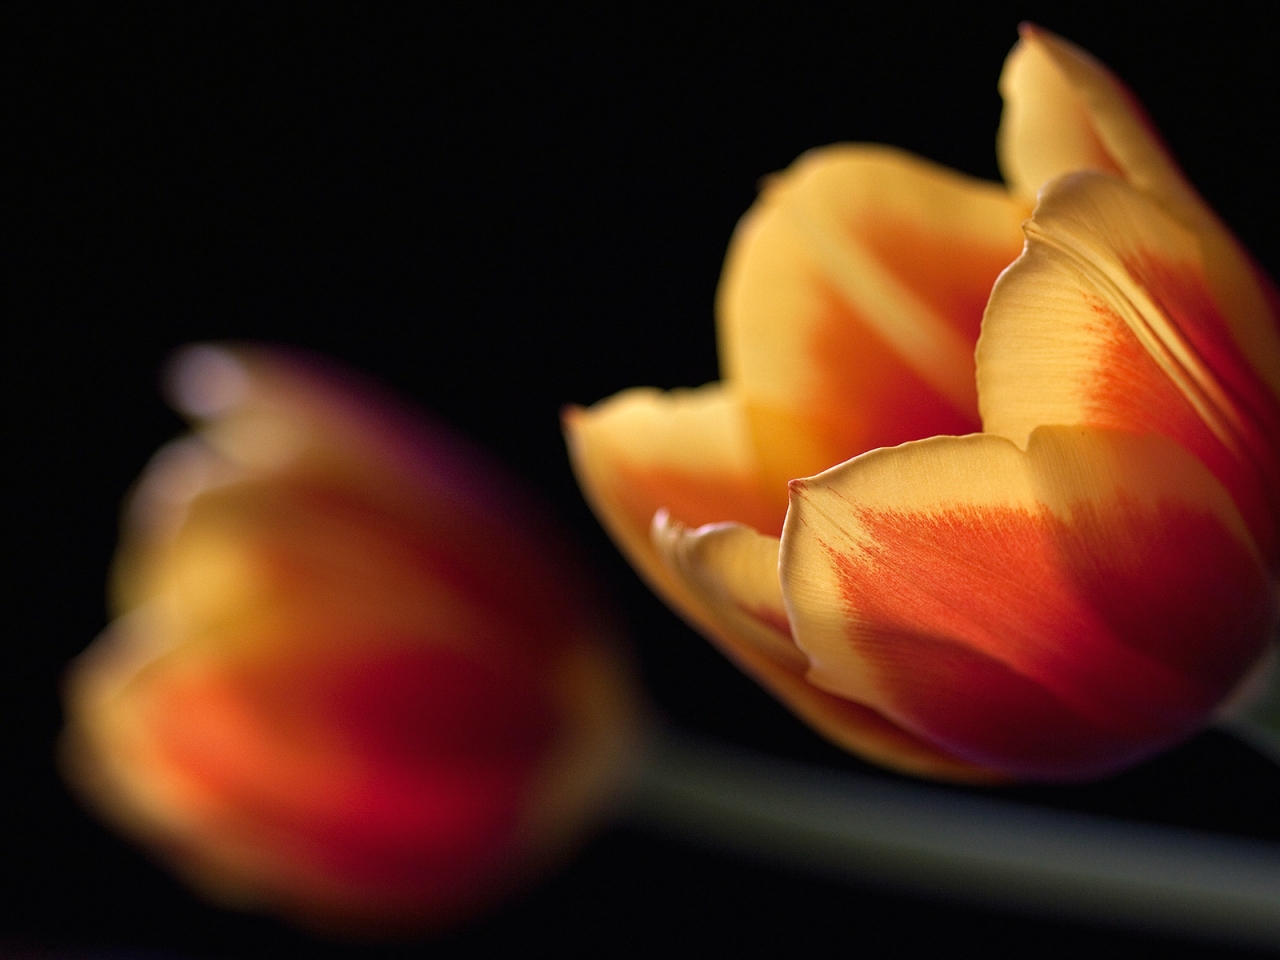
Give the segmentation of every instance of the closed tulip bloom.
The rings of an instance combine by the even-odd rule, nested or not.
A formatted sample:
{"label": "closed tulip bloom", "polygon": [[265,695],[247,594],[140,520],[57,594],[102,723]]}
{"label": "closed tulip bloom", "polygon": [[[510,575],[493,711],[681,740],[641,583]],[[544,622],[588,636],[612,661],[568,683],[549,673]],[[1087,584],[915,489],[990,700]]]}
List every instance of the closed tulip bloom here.
{"label": "closed tulip bloom", "polygon": [[1006,107],[998,141],[1005,186],[974,180],[889,148],[846,144],[813,151],[770,181],[733,236],[717,300],[723,382],[688,391],[632,390],[565,418],[571,455],[583,490],[612,535],[652,586],[745,669],[827,737],[862,756],[905,772],[962,781],[1075,780],[1109,774],[1201,729],[1263,657],[1274,625],[1280,425],[1280,346],[1271,284],[1185,180],[1131,94],[1104,68],[1065,41],[1027,26],[1000,79]]}
{"label": "closed tulip bloom", "polygon": [[599,817],[626,772],[637,730],[634,695],[599,604],[555,534],[521,493],[461,441],[318,361],[269,349],[196,347],[181,356],[173,381],[179,405],[202,426],[159,453],[140,481],[128,510],[114,576],[115,622],[74,665],[67,682],[65,756],[74,783],[115,823],[150,846],[204,892],[223,902],[278,911],[307,924],[370,930],[443,925],[485,905],[568,850]]}

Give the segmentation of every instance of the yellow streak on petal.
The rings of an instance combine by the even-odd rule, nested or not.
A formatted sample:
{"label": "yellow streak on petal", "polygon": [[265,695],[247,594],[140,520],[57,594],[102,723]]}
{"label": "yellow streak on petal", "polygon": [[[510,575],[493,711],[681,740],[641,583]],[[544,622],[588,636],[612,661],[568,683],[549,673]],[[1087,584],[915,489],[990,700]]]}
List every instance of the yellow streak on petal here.
{"label": "yellow streak on petal", "polygon": [[[907,397],[901,406],[936,402],[949,405],[954,419],[961,420],[975,409],[972,349],[982,305],[996,274],[1016,256],[1020,243],[1018,226],[1027,211],[996,185],[972,180],[889,148],[845,145],[812,151],[767,183],[760,199],[739,225],[728,254],[718,297],[722,359],[726,379],[742,390],[768,479],[777,482],[812,473],[885,441],[867,441],[884,425],[867,421],[885,387],[877,380],[891,375],[905,382],[886,385]],[[848,339],[854,351],[879,351],[902,371],[887,375],[876,360],[869,369],[826,370],[832,363],[849,364],[832,350]],[[824,421],[844,422],[840,442],[824,435]],[[889,443],[938,432],[928,426],[913,429]]]}
{"label": "yellow streak on petal", "polygon": [[[910,289],[903,286],[840,220],[849,211],[823,201],[828,199],[815,191],[793,192],[786,203],[781,185],[775,193],[785,225],[778,226],[812,261],[818,273],[829,280],[847,303],[858,305],[870,303],[877,307],[863,315],[873,331],[896,351],[923,379],[959,409],[968,409],[974,402],[973,385],[967,371],[972,345]],[[871,203],[877,189],[892,192],[874,176],[875,168],[869,163],[866,170],[848,169],[851,195],[854,185],[868,187],[854,202]]]}

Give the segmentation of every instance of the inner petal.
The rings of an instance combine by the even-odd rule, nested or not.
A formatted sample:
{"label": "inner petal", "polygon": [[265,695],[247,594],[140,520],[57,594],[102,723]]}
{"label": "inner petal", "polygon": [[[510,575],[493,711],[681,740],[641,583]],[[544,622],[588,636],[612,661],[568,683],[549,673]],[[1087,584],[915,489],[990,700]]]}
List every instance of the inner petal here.
{"label": "inner petal", "polygon": [[1019,224],[1028,211],[997,186],[967,178],[897,151],[873,146],[840,146],[812,152],[773,180],[741,223],[729,251],[719,297],[722,358],[726,376],[742,393],[766,483],[773,484],[812,474],[874,448],[939,434],[964,434],[979,430],[972,352],[993,280],[1020,252]]}

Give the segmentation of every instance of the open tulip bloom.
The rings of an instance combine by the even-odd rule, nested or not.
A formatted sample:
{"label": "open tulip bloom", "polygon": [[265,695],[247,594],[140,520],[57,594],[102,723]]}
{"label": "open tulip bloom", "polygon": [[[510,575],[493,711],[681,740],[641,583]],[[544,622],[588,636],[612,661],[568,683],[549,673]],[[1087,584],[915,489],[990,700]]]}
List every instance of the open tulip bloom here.
{"label": "open tulip bloom", "polygon": [[957,781],[1078,780],[1110,774],[1179,742],[1212,721],[1265,663],[1275,621],[1280,481],[1280,345],[1274,288],[1181,174],[1133,96],[1090,56],[1042,30],[1026,27],[1000,78],[1006,105],[997,145],[1006,185],[977,181],[884,146],[845,145],[813,150],[770,181],[733,236],[717,300],[723,382],[688,391],[632,390],[565,418],[571,454],[586,496],[621,547],[656,590],[734,660],[819,731],[850,751],[903,772]]}

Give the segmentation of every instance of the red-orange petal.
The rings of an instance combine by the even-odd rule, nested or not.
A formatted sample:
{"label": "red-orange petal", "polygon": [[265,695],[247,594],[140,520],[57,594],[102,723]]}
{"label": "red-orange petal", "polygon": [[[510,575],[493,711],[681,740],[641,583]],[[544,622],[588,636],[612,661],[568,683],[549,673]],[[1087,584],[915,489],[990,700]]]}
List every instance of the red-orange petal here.
{"label": "red-orange petal", "polygon": [[282,909],[295,915],[382,921],[429,912],[438,918],[465,911],[507,880],[512,852],[525,844],[520,832],[530,782],[561,730],[557,707],[546,691],[506,669],[456,650],[424,648],[409,638],[360,651],[250,663],[209,664],[201,670],[148,669],[110,709],[111,745],[97,768],[123,783],[133,817],[141,810],[165,823],[169,837],[186,837],[181,866],[198,884],[231,900],[251,900],[267,886]]}
{"label": "red-orange petal", "polygon": [[741,221],[730,246],[717,300],[723,374],[743,399],[766,483],[777,484],[816,472],[871,448],[937,434],[967,433],[977,428],[972,353],[992,281],[1020,250],[1019,224],[1028,211],[997,185],[974,180],[885,146],[841,145],[812,151],[768,182],[754,207]]}
{"label": "red-orange petal", "polygon": [[711,640],[733,661],[817,731],[840,746],[867,759],[915,775],[965,782],[991,782],[1002,778],[996,773],[961,761],[904,730],[873,709],[820,689],[806,680],[809,662],[792,639],[779,579],[777,538],[763,536],[741,524],[713,524],[691,530],[659,513],[653,532],[655,545],[671,573],[701,604],[700,623]]}
{"label": "red-orange petal", "polygon": [[875,709],[918,737],[964,761],[1019,778],[1067,780],[1103,775],[1157,751],[1198,728],[1264,649],[1275,619],[1274,591],[1229,496],[1198,461],[1169,440],[1073,427],[1043,427],[1033,433],[1025,452],[1001,437],[937,438],[867,455],[795,486],[782,547],[782,583],[797,644],[811,659],[810,682]]}
{"label": "red-orange petal", "polygon": [[978,383],[985,430],[1022,443],[1038,424],[1065,423],[1161,434],[1175,440],[1206,464],[1231,493],[1265,554],[1274,560],[1280,484],[1280,402],[1233,340],[1230,327],[1208,281],[1198,235],[1185,228],[1148,197],[1122,181],[1101,174],[1083,173],[1061,178],[1047,188],[1027,229],[1026,251],[997,283],[988,308],[978,349]]}

